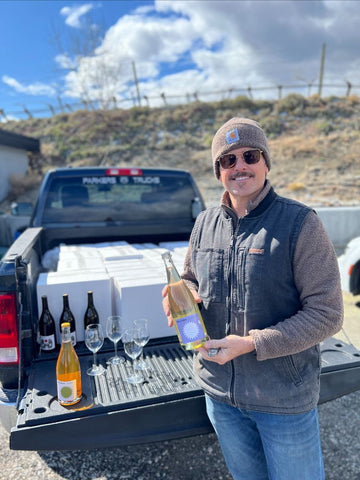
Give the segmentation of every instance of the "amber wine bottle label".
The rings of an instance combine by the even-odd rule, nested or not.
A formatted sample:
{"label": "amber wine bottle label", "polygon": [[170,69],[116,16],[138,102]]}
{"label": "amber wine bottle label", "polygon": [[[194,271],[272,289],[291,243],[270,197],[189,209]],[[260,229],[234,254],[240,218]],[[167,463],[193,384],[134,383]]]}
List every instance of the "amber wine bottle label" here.
{"label": "amber wine bottle label", "polygon": [[176,322],[181,339],[183,344],[192,343],[203,339],[205,335],[199,316],[197,313],[195,313],[181,317],[176,317]]}
{"label": "amber wine bottle label", "polygon": [[71,403],[75,401],[77,397],[76,379],[73,380],[69,381],[62,381],[58,380],[57,382],[58,400],[59,402],[66,403]]}
{"label": "amber wine bottle label", "polygon": [[52,335],[46,336],[41,336],[41,344],[40,346],[41,350],[46,351],[53,350],[55,345],[55,337],[53,333]]}

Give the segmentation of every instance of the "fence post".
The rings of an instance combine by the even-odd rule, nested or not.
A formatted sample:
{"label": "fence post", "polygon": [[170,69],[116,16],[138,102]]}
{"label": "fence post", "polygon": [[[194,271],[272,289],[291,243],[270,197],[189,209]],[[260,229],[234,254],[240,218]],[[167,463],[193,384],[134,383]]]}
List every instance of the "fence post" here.
{"label": "fence post", "polygon": [[323,42],[322,48],[321,61],[320,70],[319,83],[319,87],[318,92],[319,98],[321,98],[323,82],[324,69],[325,59],[326,44],[324,43]]}
{"label": "fence post", "polygon": [[0,115],[3,116],[6,121],[8,120],[6,115],[3,109],[0,109]]}
{"label": "fence post", "polygon": [[167,102],[166,100],[165,93],[162,92],[160,95],[163,101],[165,106],[167,106]]}
{"label": "fence post", "polygon": [[282,90],[283,86],[282,85],[278,85],[278,99],[281,100],[282,96]]}
{"label": "fence post", "polygon": [[25,107],[27,106],[23,106],[23,109],[26,114],[27,114],[29,119],[33,118],[33,116],[30,111]]}
{"label": "fence post", "polygon": [[347,98],[350,94],[350,93],[352,86],[351,82],[350,82],[346,80],[347,87],[346,96]]}
{"label": "fence post", "polygon": [[58,97],[57,97],[60,109],[61,112],[65,111],[64,110],[61,98],[59,95]]}
{"label": "fence post", "polygon": [[135,84],[136,85],[137,97],[139,106],[141,106],[141,99],[140,95],[139,86],[136,69],[135,63],[136,62],[132,61],[132,66],[134,78]]}
{"label": "fence post", "polygon": [[53,116],[55,116],[55,112],[54,108],[51,104],[47,104],[49,109]]}

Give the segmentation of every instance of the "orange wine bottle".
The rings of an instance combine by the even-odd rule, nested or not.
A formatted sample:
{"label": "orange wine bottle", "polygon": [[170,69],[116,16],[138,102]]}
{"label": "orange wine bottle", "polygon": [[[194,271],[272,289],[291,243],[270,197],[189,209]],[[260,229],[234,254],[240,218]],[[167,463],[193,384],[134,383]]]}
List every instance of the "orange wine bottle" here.
{"label": "orange wine bottle", "polygon": [[60,404],[65,406],[72,405],[80,401],[82,394],[81,377],[81,373],[79,360],[72,343],[69,321],[61,324],[62,334],[62,343],[56,367],[57,388],[58,400]]}

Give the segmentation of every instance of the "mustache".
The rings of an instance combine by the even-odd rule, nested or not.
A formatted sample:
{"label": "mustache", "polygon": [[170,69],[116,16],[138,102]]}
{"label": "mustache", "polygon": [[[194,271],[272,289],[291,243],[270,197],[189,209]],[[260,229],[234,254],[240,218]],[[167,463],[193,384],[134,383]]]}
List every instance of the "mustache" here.
{"label": "mustache", "polygon": [[252,173],[248,172],[236,172],[230,177],[233,179],[241,178],[245,177],[249,177],[250,178],[254,176]]}

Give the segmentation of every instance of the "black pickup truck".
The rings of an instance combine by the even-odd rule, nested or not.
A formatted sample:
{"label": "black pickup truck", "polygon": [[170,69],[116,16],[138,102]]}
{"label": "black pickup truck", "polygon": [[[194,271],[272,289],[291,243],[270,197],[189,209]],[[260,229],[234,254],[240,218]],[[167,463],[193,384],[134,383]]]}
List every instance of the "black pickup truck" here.
{"label": "black pickup truck", "polygon": [[[29,226],[7,251],[0,264],[0,419],[10,434],[10,448],[17,450],[73,450],[126,445],[165,440],[211,432],[212,428],[206,416],[203,393],[194,381],[192,371],[192,355],[181,348],[174,334],[152,337],[143,351],[150,365],[141,385],[131,385],[124,380],[130,362],[115,367],[107,365],[106,360],[113,351],[113,344],[107,340],[98,355],[98,360],[106,369],[106,374],[96,377],[86,376],[86,369],[92,364],[92,355],[81,340],[75,345],[82,369],[83,400],[72,407],[63,407],[57,402],[55,368],[59,347],[53,353],[40,351],[38,337],[39,303],[37,293],[38,278],[45,270],[42,260],[48,252],[62,244],[71,245],[124,241],[130,244],[138,244],[187,241],[198,213],[205,208],[201,195],[190,174],[185,171],[172,169],[110,168],[67,168],[50,171],[45,176]],[[330,339],[322,344],[321,403],[360,389],[360,353],[353,347],[335,339]],[[166,322],[165,316],[159,317],[157,322]]]}

